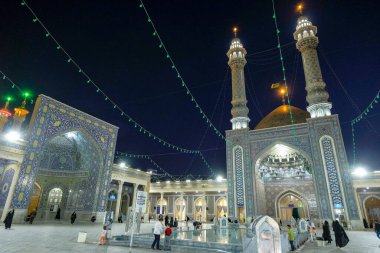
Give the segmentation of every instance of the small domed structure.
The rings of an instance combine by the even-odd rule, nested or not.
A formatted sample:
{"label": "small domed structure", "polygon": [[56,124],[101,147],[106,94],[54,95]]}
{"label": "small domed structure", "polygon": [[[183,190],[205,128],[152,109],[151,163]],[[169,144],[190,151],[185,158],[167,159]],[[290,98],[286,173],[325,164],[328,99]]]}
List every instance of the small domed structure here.
{"label": "small domed structure", "polygon": [[[281,105],[271,112],[261,120],[255,128],[255,130],[276,127],[291,125],[291,121],[290,118],[288,105]],[[310,114],[307,112],[299,108],[292,106],[291,105],[291,109],[293,117],[294,124],[306,123],[306,118],[310,118]]]}

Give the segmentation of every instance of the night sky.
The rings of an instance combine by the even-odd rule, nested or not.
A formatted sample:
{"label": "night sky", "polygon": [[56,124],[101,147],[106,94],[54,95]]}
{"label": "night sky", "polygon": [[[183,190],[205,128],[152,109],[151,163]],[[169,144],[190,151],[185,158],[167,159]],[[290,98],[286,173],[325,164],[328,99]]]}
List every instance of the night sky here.
{"label": "night sky", "polygon": [[[123,1],[107,1],[29,0],[29,4],[54,36],[101,88],[131,116],[146,128],[162,138],[184,148],[204,150],[204,155],[217,174],[225,175],[225,143],[210,130],[185,92],[159,44],[147,19],[137,0]],[[281,104],[281,99],[275,91],[270,89],[271,83],[279,81],[282,77],[270,0],[250,1],[196,1],[160,1],[146,0],[145,4],[165,44],[196,99],[221,133],[231,128],[230,117],[231,83],[226,54],[233,36],[232,27],[237,25],[240,31],[239,36],[248,53],[245,71],[248,103],[252,128],[267,114]],[[209,175],[209,171],[196,155],[175,153],[142,134],[128,123],[117,111],[96,92],[58,50],[39,25],[32,22],[32,16],[25,7],[21,7],[20,1],[8,1],[0,7],[0,69],[19,85],[31,91],[36,99],[38,94],[44,94],[119,127],[117,150],[137,154],[153,154],[152,158],[170,173],[177,174]],[[322,71],[333,106],[333,113],[339,113],[348,159],[352,161],[352,146],[350,122],[358,114],[355,108],[364,109],[374,97],[380,86],[380,43],[378,4],[374,1],[341,0],[337,1],[316,1],[305,1],[305,14],[318,29],[320,62]],[[306,92],[301,57],[294,44],[293,35],[298,15],[295,11],[296,1],[276,1],[277,14],[293,105],[306,110]],[[363,121],[357,125],[357,154],[359,163],[371,170],[379,170],[380,105],[378,104],[367,121]],[[5,80],[0,79],[0,93],[3,99],[7,94],[18,98],[13,105],[20,105],[21,99]],[[148,162],[136,159],[123,159],[130,165],[145,170],[153,167]],[[33,110],[33,105],[28,103],[28,109]]]}

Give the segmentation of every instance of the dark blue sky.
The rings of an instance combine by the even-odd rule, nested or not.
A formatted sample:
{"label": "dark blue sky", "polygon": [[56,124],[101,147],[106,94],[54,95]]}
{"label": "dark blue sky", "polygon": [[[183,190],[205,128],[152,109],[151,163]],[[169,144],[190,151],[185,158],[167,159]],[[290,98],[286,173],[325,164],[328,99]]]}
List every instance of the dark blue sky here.
{"label": "dark blue sky", "polygon": [[[151,28],[137,0],[125,1],[66,1],[29,0],[29,4],[51,32],[82,67],[114,101],[147,129],[170,142],[186,148],[205,150],[204,155],[216,172],[225,174],[225,144],[211,131],[206,132],[207,127],[182,87],[152,32]],[[282,74],[276,45],[271,0],[251,1],[149,1],[144,2],[178,68],[201,106],[221,132],[230,129],[231,87],[226,54],[232,37],[231,28],[237,24],[240,29],[239,36],[249,54],[246,69],[246,83],[252,128],[267,114],[281,104],[281,100],[270,88],[270,84],[279,80]],[[38,24],[33,23],[31,14],[16,1],[7,1],[0,10],[0,68],[23,88],[28,88],[36,95],[45,94],[120,127],[117,150],[139,154],[166,154],[174,151],[154,142],[129,125],[86,81],[45,36],[44,32]],[[339,113],[349,161],[353,160],[350,122],[357,114],[344,89],[361,111],[372,100],[380,86],[380,46],[378,4],[374,1],[340,1],[305,1],[306,7],[305,14],[318,28],[321,67],[333,107],[333,113]],[[292,95],[292,104],[301,108],[306,108],[303,71],[299,53],[292,44],[297,15],[294,10],[297,1],[277,1],[276,6],[288,80]],[[357,126],[357,149],[359,162],[370,169],[380,169],[379,145],[379,135],[380,117],[379,105],[371,114],[369,121],[373,128],[369,127],[364,121]],[[153,155],[156,162],[173,174],[210,174],[198,156],[185,154]],[[6,82],[0,79],[0,91],[2,96],[9,94],[17,95]],[[145,169],[152,167],[145,161],[129,159],[128,164]],[[333,71],[340,80],[341,85],[334,76]]]}

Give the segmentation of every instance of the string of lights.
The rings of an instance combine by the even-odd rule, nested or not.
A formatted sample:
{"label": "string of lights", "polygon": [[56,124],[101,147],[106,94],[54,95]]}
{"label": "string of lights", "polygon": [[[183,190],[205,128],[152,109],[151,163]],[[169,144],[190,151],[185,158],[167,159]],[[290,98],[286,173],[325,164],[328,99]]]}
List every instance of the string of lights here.
{"label": "string of lights", "polygon": [[142,159],[146,159],[151,163],[158,169],[164,173],[164,175],[169,177],[173,180],[177,179],[165,170],[154,161],[149,155],[133,154],[126,153],[117,151],[115,152],[116,154],[114,155],[118,158],[124,157],[135,158]]}
{"label": "string of lights", "polygon": [[226,140],[224,136],[215,126],[207,116],[204,111],[194,97],[184,79],[180,73],[179,70],[170,54],[157,30],[154,23],[151,18],[142,0],[139,0],[140,4],[139,3],[139,7],[143,9],[147,18],[147,22],[150,23],[150,24],[153,29],[153,33],[151,34],[159,40],[159,48],[164,50],[166,57],[170,63],[172,68],[175,72],[182,86],[186,91],[186,93],[194,104],[196,109],[197,109],[202,117],[202,118],[211,129],[213,129],[216,135],[224,140]]}
{"label": "string of lights", "polygon": [[[152,160],[151,155],[145,154],[133,154],[121,152],[120,151],[116,151],[116,155],[118,158],[123,157],[135,158],[140,159],[146,159],[150,160],[153,164]],[[203,155],[201,151],[197,151],[196,154],[199,155],[202,161],[205,165],[210,171],[211,173],[211,177],[215,177],[215,175],[214,171],[207,161]],[[169,172],[164,172],[167,173]]]}
{"label": "string of lights", "polygon": [[21,92],[22,92],[21,88],[8,77],[4,72],[0,70],[0,74],[2,75],[2,79],[5,80],[6,80],[11,84],[11,88],[13,89],[15,88]]}
{"label": "string of lights", "polygon": [[379,90],[374,98],[368,106],[355,118],[352,121],[353,124],[357,124],[358,123],[368,115],[378,103],[380,99],[380,90]]}
{"label": "string of lights", "polygon": [[380,90],[379,90],[374,98],[368,106],[355,118],[351,121],[351,127],[352,139],[353,147],[352,145],[353,155],[353,167],[355,167],[356,163],[356,149],[355,130],[355,125],[362,121],[363,119],[367,118],[367,116],[373,109],[378,103],[380,99]]}
{"label": "string of lights", "polygon": [[[35,103],[33,102],[35,101],[31,98],[31,94],[28,92],[23,92],[19,86],[8,76],[2,71],[0,69],[0,74],[2,75],[2,79],[7,81],[11,84],[11,88],[13,89],[15,88],[21,93],[26,103],[27,99],[30,99],[31,104]],[[6,98],[9,103],[13,98],[9,96]]]}
{"label": "string of lights", "polygon": [[32,15],[33,17],[32,21],[39,24],[45,32],[45,37],[52,40],[55,43],[56,49],[64,54],[67,60],[66,60],[68,64],[72,64],[77,70],[79,74],[83,76],[85,81],[87,85],[91,85],[95,88],[96,92],[102,96],[106,102],[110,103],[114,109],[119,111],[121,117],[127,119],[128,123],[132,126],[137,130],[142,133],[146,136],[161,144],[162,146],[167,147],[179,152],[184,153],[196,154],[200,151],[188,149],[173,144],[161,138],[154,134],[150,131],[145,128],[130,116],[114,101],[103,91],[100,87],[80,66],[74,59],[63,47],[56,39],[39,18],[30,6],[25,0],[21,0],[21,6],[26,7]]}
{"label": "string of lights", "polygon": [[297,137],[296,131],[295,129],[293,116],[291,108],[290,100],[288,90],[288,88],[286,76],[286,72],[282,50],[280,39],[280,31],[278,25],[277,17],[275,8],[275,4],[274,0],[272,0],[273,15],[272,17],[274,21],[276,30],[277,43],[277,47],[279,51],[279,53],[281,64],[281,68],[283,76],[283,81],[285,89],[285,95],[288,105],[289,114],[292,127],[293,131],[293,134]]}

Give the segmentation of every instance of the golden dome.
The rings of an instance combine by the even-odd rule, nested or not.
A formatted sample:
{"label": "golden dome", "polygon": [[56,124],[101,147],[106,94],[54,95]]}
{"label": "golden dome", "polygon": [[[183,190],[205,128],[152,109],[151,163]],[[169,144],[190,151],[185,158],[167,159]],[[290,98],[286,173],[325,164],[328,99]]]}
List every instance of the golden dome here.
{"label": "golden dome", "polygon": [[[255,128],[255,130],[259,129],[263,129],[282,126],[291,125],[290,117],[289,112],[288,105],[281,105],[271,112],[261,120]],[[296,107],[292,106],[291,105],[291,110],[293,117],[294,124],[305,123],[306,123],[306,119],[310,117],[309,113]]]}

